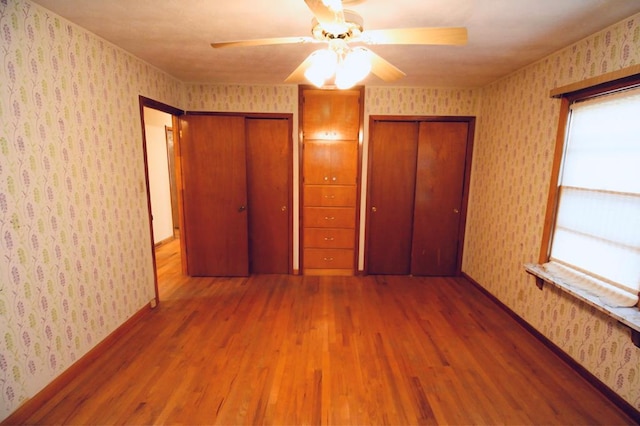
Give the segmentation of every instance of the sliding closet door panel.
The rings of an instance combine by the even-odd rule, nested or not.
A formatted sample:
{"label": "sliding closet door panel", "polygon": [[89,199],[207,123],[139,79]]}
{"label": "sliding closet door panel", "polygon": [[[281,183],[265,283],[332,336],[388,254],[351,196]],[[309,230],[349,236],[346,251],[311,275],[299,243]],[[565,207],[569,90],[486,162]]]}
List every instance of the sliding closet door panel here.
{"label": "sliding closet door panel", "polygon": [[289,273],[289,257],[291,244],[290,227],[290,169],[292,150],[290,144],[289,122],[285,119],[270,119],[248,118],[246,122],[247,144],[248,209],[250,273],[270,273],[285,274]]}
{"label": "sliding closet door panel", "polygon": [[181,118],[182,140],[182,164],[184,187],[185,240],[187,253],[188,273],[193,276],[248,276],[248,247],[247,224],[245,126],[243,117],[196,115],[188,115]]}
{"label": "sliding closet door panel", "polygon": [[371,274],[408,274],[410,270],[413,213],[418,131],[418,122],[397,122],[375,121],[371,128],[369,175],[369,201],[367,217],[367,271]]}
{"label": "sliding closet door panel", "polygon": [[468,127],[467,122],[420,122],[414,217],[411,274],[416,275],[452,276],[457,274],[457,266],[460,224],[462,207]]}

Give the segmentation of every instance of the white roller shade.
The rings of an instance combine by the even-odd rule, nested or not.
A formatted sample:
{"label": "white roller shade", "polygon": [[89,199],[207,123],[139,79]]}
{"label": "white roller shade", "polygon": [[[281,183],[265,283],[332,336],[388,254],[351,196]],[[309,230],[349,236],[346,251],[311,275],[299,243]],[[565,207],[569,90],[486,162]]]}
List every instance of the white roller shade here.
{"label": "white roller shade", "polygon": [[640,291],[640,88],[636,88],[575,103],[571,106],[571,113],[560,182],[559,201],[551,251],[551,260],[580,271],[635,295]]}

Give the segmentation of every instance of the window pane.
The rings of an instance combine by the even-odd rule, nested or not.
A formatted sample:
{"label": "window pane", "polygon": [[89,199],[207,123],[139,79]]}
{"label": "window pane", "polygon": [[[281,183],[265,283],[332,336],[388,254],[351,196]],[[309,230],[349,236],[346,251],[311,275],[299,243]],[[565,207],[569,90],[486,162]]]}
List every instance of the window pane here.
{"label": "window pane", "polygon": [[572,105],[565,155],[562,168],[556,224],[552,242],[551,259],[612,282],[621,287],[633,292],[640,292],[640,89],[636,89],[591,99]]}
{"label": "window pane", "polygon": [[640,141],[640,88],[635,90],[597,98],[572,105],[572,110],[564,164],[563,168],[562,185],[595,189],[610,190],[620,192],[640,193]]}
{"label": "window pane", "polygon": [[640,195],[599,192],[585,189],[561,187],[560,200],[556,222],[558,228],[570,229],[574,232],[592,236],[595,239],[610,243],[616,243],[627,248],[640,250]]}

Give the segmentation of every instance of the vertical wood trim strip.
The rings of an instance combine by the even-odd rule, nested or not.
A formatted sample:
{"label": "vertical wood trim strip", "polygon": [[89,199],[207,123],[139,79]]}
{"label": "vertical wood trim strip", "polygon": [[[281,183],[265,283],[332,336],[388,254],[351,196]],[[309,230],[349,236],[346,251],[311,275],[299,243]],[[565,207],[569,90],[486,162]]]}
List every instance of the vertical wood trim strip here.
{"label": "vertical wood trim strip", "polygon": [[555,217],[558,193],[558,181],[563,155],[567,128],[570,102],[567,98],[562,98],[560,108],[554,155],[551,171],[545,219],[543,227],[542,238],[538,263],[545,263],[548,261],[551,238]]}
{"label": "vertical wood trim strip", "polygon": [[182,170],[183,169],[181,147],[182,149],[182,133],[181,120],[175,114],[172,118],[172,125],[175,130],[174,133],[174,159],[176,182],[180,239],[181,270],[184,275],[188,275],[188,269],[185,234],[184,229],[185,229],[184,206],[183,202],[184,194],[184,188]]}

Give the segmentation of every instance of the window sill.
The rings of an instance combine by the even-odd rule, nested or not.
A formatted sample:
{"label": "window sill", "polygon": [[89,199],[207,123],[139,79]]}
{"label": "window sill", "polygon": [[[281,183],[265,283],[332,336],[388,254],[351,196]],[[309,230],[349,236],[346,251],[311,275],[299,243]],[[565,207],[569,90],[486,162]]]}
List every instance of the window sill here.
{"label": "window sill", "polygon": [[539,288],[542,289],[545,283],[551,284],[576,298],[593,307],[602,313],[616,320],[626,326],[631,330],[631,336],[633,343],[640,348],[640,310],[636,307],[612,307],[602,302],[598,297],[551,274],[547,271],[537,264],[528,263],[524,265],[525,270],[532,275],[536,277],[536,281]]}

